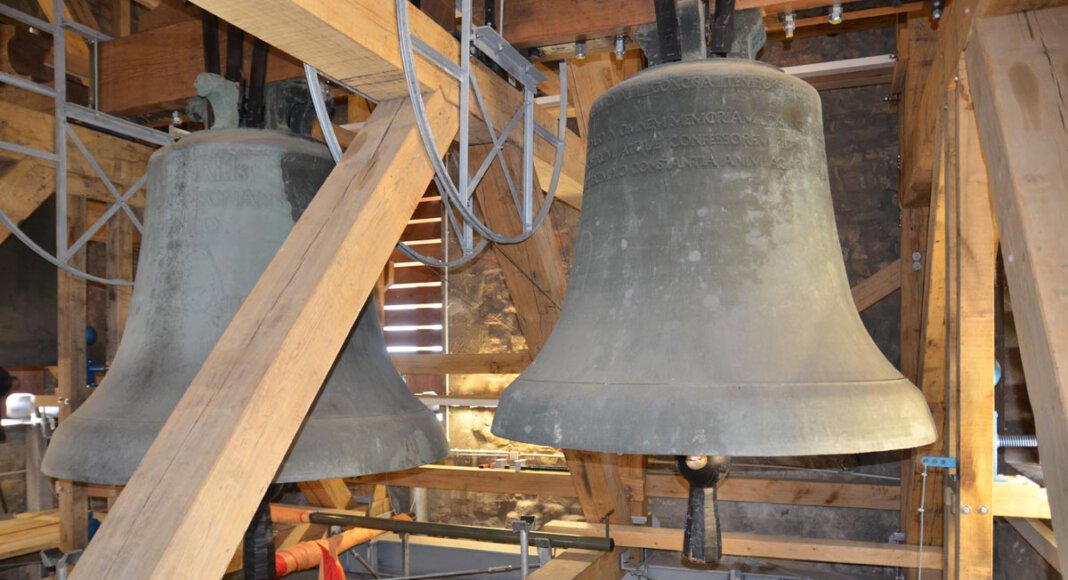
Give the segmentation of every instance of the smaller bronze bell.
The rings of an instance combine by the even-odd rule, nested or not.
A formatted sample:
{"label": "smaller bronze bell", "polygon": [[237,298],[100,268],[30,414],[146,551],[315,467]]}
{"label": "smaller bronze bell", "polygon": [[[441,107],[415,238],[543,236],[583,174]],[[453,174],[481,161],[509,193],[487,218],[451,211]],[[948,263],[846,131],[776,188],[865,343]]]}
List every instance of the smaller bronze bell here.
{"label": "smaller bronze bell", "polygon": [[[41,468],[48,476],[75,481],[111,484],[126,483],[226,327],[334,165],[323,145],[285,133],[247,129],[221,129],[195,133],[155,153],[150,161],[146,227],[126,331],[111,369],[89,400],[57,428]],[[389,359],[372,301],[368,300],[277,476],[276,482],[306,481],[400,470],[440,460],[449,453],[441,425],[427,407],[413,396]]]}

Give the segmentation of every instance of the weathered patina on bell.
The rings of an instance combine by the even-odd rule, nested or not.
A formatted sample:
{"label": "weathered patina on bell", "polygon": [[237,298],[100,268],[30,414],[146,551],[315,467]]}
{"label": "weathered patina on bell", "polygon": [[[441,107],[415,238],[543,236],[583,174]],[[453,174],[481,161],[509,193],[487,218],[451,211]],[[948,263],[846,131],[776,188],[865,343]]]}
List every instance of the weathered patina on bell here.
{"label": "weathered patina on bell", "polygon": [[[114,362],[97,391],[57,429],[41,467],[52,478],[118,485],[127,482],[216,342],[332,168],[326,148],[314,141],[275,131],[240,129],[218,129],[193,134],[153,155],[149,167],[146,227],[126,330]],[[388,356],[373,303],[369,299],[276,478],[278,482],[305,481],[405,469],[441,459],[448,453],[444,435],[434,415],[410,393]]]}
{"label": "weathered patina on bell", "polygon": [[567,296],[558,324],[533,363],[503,392],[491,431],[498,436],[535,444],[603,452],[678,456],[679,471],[690,485],[682,559],[695,563],[717,562],[723,553],[715,497],[717,482],[728,474],[731,456],[778,456],[861,453],[921,446],[936,439],[933,423],[924,395],[886,360],[865,330],[852,299],[840,251],[829,187],[819,95],[809,84],[751,60],[711,59],[656,66],[620,84],[598,99],[591,112],[583,206]]}
{"label": "weathered patina on bell", "polygon": [[913,447],[934,441],[935,434],[926,399],[878,350],[863,326],[850,293],[838,242],[828,181],[820,102],[813,87],[768,65],[746,60],[715,59],[664,65],[647,70],[608,91],[594,105],[591,116],[583,208],[568,292],[559,322],[535,361],[502,395],[492,430],[496,435],[530,443],[606,452],[673,455],[770,456],[859,453]]}

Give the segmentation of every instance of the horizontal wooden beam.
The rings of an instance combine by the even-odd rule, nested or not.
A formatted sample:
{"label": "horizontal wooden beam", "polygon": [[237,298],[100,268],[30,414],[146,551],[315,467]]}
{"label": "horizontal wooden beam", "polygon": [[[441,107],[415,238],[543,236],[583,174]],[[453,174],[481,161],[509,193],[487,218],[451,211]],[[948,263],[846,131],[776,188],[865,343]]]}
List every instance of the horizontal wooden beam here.
{"label": "horizontal wooden beam", "polygon": [[[726,501],[891,510],[900,509],[900,486],[817,481],[768,479],[733,475],[720,483],[718,499]],[[565,472],[539,471],[520,471],[452,466],[431,465],[401,472],[352,478],[350,482],[360,484],[387,483],[397,486],[491,493],[568,497],[577,496],[570,474]],[[687,497],[686,483],[676,474],[649,473],[646,478],[646,496],[681,498]]]}
{"label": "horizontal wooden beam", "polygon": [[[734,533],[722,533],[723,554],[730,556],[839,563],[859,565],[893,567],[916,567],[918,561],[924,569],[939,570],[943,568],[943,554],[939,551],[930,549],[923,552],[922,558],[916,546],[882,543]],[[677,529],[643,527],[613,524],[609,533],[619,547],[682,551],[683,530]],[[544,531],[598,537],[605,536],[605,525],[582,522],[552,521],[543,526]]]}
{"label": "horizontal wooden beam", "polygon": [[617,579],[621,576],[620,559],[618,552],[598,552],[585,550],[571,549],[564,551],[545,564],[532,572],[527,578],[531,580],[603,580],[609,578]]}
{"label": "horizontal wooden beam", "polygon": [[[113,40],[101,45],[100,96],[102,111],[118,115],[132,115],[171,109],[184,110],[188,99],[197,95],[194,82],[198,74],[205,70],[204,65],[202,23],[198,20],[191,20]],[[268,56],[267,81],[271,82],[304,76],[301,63],[277,49],[271,49]],[[252,38],[245,36],[245,79],[250,75]],[[226,62],[226,42],[221,42],[220,62]]]}
{"label": "horizontal wooden beam", "polygon": [[1046,519],[1051,519],[1051,511],[1047,493],[1047,489],[1022,476],[1010,476],[1004,479],[994,482],[992,490],[992,511],[994,516]]}
{"label": "horizontal wooden beam", "polygon": [[522,373],[532,361],[527,352],[477,352],[477,354],[420,355],[392,355],[393,363],[401,375],[508,375]]}
{"label": "horizontal wooden beam", "polygon": [[[601,0],[509,0],[505,9],[503,30],[506,39],[515,46],[521,48],[532,48],[631,33],[635,27],[655,21],[654,3],[644,0],[618,0],[608,4]],[[756,8],[762,9],[768,14],[777,14],[790,10],[801,10],[833,5],[833,0],[737,0],[735,9],[742,10]],[[844,0],[844,4],[856,0]]]}

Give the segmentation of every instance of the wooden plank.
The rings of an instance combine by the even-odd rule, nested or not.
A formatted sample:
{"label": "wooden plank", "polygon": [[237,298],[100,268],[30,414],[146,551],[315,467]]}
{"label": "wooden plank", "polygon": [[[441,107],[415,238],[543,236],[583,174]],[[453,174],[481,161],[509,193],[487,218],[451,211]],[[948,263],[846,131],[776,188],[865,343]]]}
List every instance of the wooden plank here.
{"label": "wooden plank", "polygon": [[[868,542],[773,536],[724,532],[722,536],[723,554],[729,556],[827,562],[862,565],[896,567],[915,565],[919,556],[917,548],[913,546]],[[617,546],[675,551],[682,551],[683,530],[677,529],[644,527],[612,524],[610,533]],[[605,525],[582,522],[552,521],[543,526],[545,531],[598,537],[605,535]],[[936,551],[928,550],[923,553],[922,565],[925,569],[938,570],[943,569],[943,557]]]}
{"label": "wooden plank", "polygon": [[[504,34],[506,39],[516,47],[527,48],[559,44],[632,32],[634,27],[655,21],[653,3],[642,0],[620,0],[610,3],[603,0],[509,0],[504,15]],[[761,8],[768,14],[778,14],[787,10],[801,10],[832,5],[831,0],[737,0],[736,5],[737,10]]]}
{"label": "wooden plank", "polygon": [[384,333],[387,346],[403,346],[422,347],[443,346],[443,330],[439,329],[422,329],[418,330],[387,331]]}
{"label": "wooden plank", "polygon": [[419,325],[442,324],[442,308],[417,308],[419,309],[397,310],[391,310],[385,311],[383,319],[384,326],[408,326]]}
{"label": "wooden plank", "polygon": [[[120,38],[100,45],[101,65],[100,89],[101,110],[118,115],[132,115],[171,109],[184,110],[186,100],[197,95],[194,83],[197,75],[204,71],[203,38],[202,23],[198,20],[190,20]],[[267,73],[267,82],[303,77],[302,64],[277,49],[269,50]],[[252,38],[246,35],[244,41],[244,79],[249,77],[251,64]],[[220,62],[226,63],[226,42],[220,42]],[[221,38],[225,39],[225,28],[220,28]]]}
{"label": "wooden plank", "polygon": [[1068,480],[1068,371],[1068,248],[1063,231],[1068,208],[1068,152],[1065,148],[1063,120],[1068,104],[1062,89],[1068,81],[1068,9],[1062,8],[978,21],[974,47],[968,51],[968,66],[980,124],[981,142],[989,163],[992,201],[1003,245],[1004,264],[1012,298],[1022,358],[1039,438],[1039,444],[1063,569],[1068,569]]}
{"label": "wooden plank", "polygon": [[[39,165],[35,160],[26,158],[18,160],[8,161],[4,172],[0,177],[0,210],[18,225],[25,220],[43,203],[54,193],[54,186],[42,179],[37,169]],[[0,227],[0,245],[6,240],[10,233],[5,227]]]}
{"label": "wooden plank", "polygon": [[438,354],[392,354],[393,362],[401,374],[510,374],[522,372],[529,364],[531,360],[530,355],[524,351],[517,353],[460,353]]}
{"label": "wooden plank", "polygon": [[[293,440],[405,224],[431,178],[432,169],[423,152],[411,107],[406,101],[382,102],[317,194],[228,327],[156,439],[74,572],[74,577],[98,580],[125,578],[219,577],[226,569],[241,536]],[[426,98],[430,125],[446,147],[458,127],[455,115],[438,94]]]}
{"label": "wooden plank", "polygon": [[[912,336],[905,318],[912,322],[914,304],[910,305],[907,312],[904,298],[902,306],[902,370],[915,373],[914,381],[924,394],[930,407],[937,434],[946,433],[946,357],[947,337],[946,314],[946,233],[945,192],[940,163],[936,168],[934,189],[929,210],[903,209],[903,215],[922,211],[926,212],[926,246],[921,259],[922,287],[920,335],[914,348],[909,340]],[[919,543],[921,536],[919,506],[924,505],[923,539],[925,544],[935,546],[943,545],[944,531],[945,470],[928,470],[925,495],[923,481],[923,469],[918,460],[924,455],[946,456],[947,443],[941,435],[931,444],[908,452],[902,466],[902,529],[906,534],[906,543]],[[904,239],[918,240],[920,235],[915,230],[917,220],[910,218],[909,228],[903,236],[903,260],[912,258],[906,255]],[[905,275],[912,285],[917,285],[912,275]],[[911,362],[912,352],[918,349],[915,363]],[[911,300],[915,300],[913,289],[908,292]],[[908,242],[914,249],[919,243]],[[941,154],[941,143],[936,150]]]}
{"label": "wooden plank", "polygon": [[[67,74],[83,79],[88,79],[90,75],[90,49],[86,40],[78,34],[70,31],[65,33],[66,59]],[[38,6],[44,14],[47,21],[55,23],[53,0],[35,0]],[[64,6],[64,19],[73,20],[69,7]],[[53,56],[49,56],[47,63],[51,66]]]}
{"label": "wooden plank", "polygon": [[1008,518],[1006,519],[1020,535],[1057,571],[1061,572],[1061,565],[1058,555],[1056,539],[1052,529],[1044,523],[1036,519]]}
{"label": "wooden plank", "polygon": [[[155,149],[72,124],[71,126],[115,186],[122,191],[146,173],[148,158]],[[9,142],[50,152],[54,150],[54,115],[21,107],[12,103],[0,101],[0,139]],[[72,144],[68,143],[68,177],[70,181],[70,193],[78,195],[85,195],[100,201],[110,201],[114,199],[99,180],[88,163]],[[54,181],[51,162],[33,158],[34,163],[42,168],[36,175],[48,190],[54,191]],[[142,190],[131,199],[130,205],[143,206],[144,194]],[[0,158],[20,160],[24,157],[8,152],[0,152]],[[3,189],[0,194],[5,196],[14,193]]]}
{"label": "wooden plank", "polygon": [[947,219],[957,219],[959,240],[956,260],[958,284],[953,290],[958,297],[959,340],[954,346],[958,350],[953,362],[958,365],[959,397],[958,451],[959,507],[957,517],[958,574],[964,578],[988,578],[993,576],[993,538],[992,483],[995,474],[991,446],[994,436],[994,325],[997,236],[992,217],[986,165],[980,149],[975,113],[961,66],[962,81],[958,87],[957,153],[958,157],[957,185],[950,194],[956,198],[947,207]]}
{"label": "wooden plank", "polygon": [[[718,496],[721,501],[871,509],[897,511],[900,507],[898,486],[787,479],[771,479],[731,475],[720,484]],[[520,471],[453,466],[429,465],[400,472],[352,478],[353,483],[388,483],[395,486],[475,492],[567,497],[577,497],[578,491],[566,472]],[[677,474],[650,473],[646,477],[644,493],[647,497],[687,498],[686,482]]]}
{"label": "wooden plank", "polygon": [[56,509],[38,512],[30,512],[18,514],[12,519],[0,522],[0,561],[39,552],[46,549],[58,547],[59,543],[59,519]]}
{"label": "wooden plank", "polygon": [[852,295],[858,311],[863,311],[899,289],[901,285],[901,259],[892,262],[856,285],[851,289]]}
{"label": "wooden plank", "polygon": [[[86,349],[87,291],[85,280],[61,270],[57,272],[57,324],[58,358],[57,393],[61,400],[59,420],[63,420],[71,415],[89,395],[86,386]],[[60,517],[60,548],[66,552],[86,547],[88,540],[88,501],[84,485],[68,481],[59,481],[57,485]],[[86,229],[86,199],[73,197],[68,200],[68,239],[75,240]],[[87,262],[85,247],[67,261],[72,267],[85,270]]]}
{"label": "wooden plank", "polygon": [[614,552],[600,552],[572,549],[563,552],[530,574],[528,578],[532,580],[595,580],[608,577],[617,578],[621,577],[620,560],[619,555]]}
{"label": "wooden plank", "polygon": [[[314,65],[323,72],[348,84],[373,100],[387,99],[407,96],[400,56],[394,3],[377,0],[264,0],[253,4],[243,0],[196,0],[196,4],[302,61]],[[522,94],[486,67],[477,64],[473,69],[494,125],[499,130],[504,127],[522,102]],[[559,200],[580,208],[585,166],[585,149],[575,134],[568,131],[566,149],[557,192]],[[459,41],[419,10],[409,10],[410,32],[444,55],[456,55],[459,51]],[[458,86],[452,78],[423,59],[416,58],[419,81],[428,90],[440,89],[452,106],[458,105]],[[553,171],[556,149],[543,139],[535,139],[534,167],[541,183],[549,184]],[[551,115],[536,106],[535,117],[542,126],[555,127]],[[481,124],[475,123],[471,127],[477,130]]]}
{"label": "wooden plank", "polygon": [[[126,215],[117,215],[107,223],[106,261],[107,277],[113,279],[134,280],[134,260],[133,225]],[[113,285],[107,287],[107,322],[106,359],[109,363],[113,361],[125,329],[132,293],[132,286],[123,286]]]}
{"label": "wooden plank", "polygon": [[431,304],[442,303],[442,287],[440,284],[435,286],[418,287],[410,288],[388,288],[386,294],[385,303],[389,305],[408,305]]}
{"label": "wooden plank", "polygon": [[995,482],[992,490],[993,512],[995,516],[1043,519],[1052,519],[1052,514],[1047,489],[1022,476],[1010,476]]}
{"label": "wooden plank", "polygon": [[931,65],[922,83],[922,95],[908,125],[901,134],[902,168],[899,192],[901,206],[909,207],[921,207],[928,204],[933,166],[934,133],[938,114],[942,107],[944,90],[955,78],[961,54],[967,47],[976,17],[1013,13],[1064,4],[1064,0],[961,0],[947,3],[938,27],[938,44]]}

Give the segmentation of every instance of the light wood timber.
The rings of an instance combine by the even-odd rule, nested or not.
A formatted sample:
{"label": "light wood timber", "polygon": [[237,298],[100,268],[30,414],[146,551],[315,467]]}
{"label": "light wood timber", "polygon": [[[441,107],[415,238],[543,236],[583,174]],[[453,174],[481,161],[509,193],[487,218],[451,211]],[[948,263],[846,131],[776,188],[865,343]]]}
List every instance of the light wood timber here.
{"label": "light wood timber", "polygon": [[[70,416],[88,396],[86,385],[86,355],[87,288],[85,280],[61,270],[57,274],[57,328],[58,374],[57,393],[61,399],[59,410],[60,422]],[[60,521],[60,548],[65,552],[84,548],[88,541],[88,502],[85,485],[74,482],[61,480],[57,484]],[[85,198],[71,197],[68,202],[68,239],[76,239],[86,229],[86,202]],[[86,251],[84,247],[67,261],[72,267],[85,271],[87,262]]]}
{"label": "light wood timber", "polygon": [[[7,160],[6,169],[0,178],[0,210],[14,222],[18,224],[30,217],[34,211],[54,193],[54,188],[50,184],[43,180],[36,169],[39,165],[32,159],[25,158],[18,160]],[[10,236],[11,232],[5,227],[0,226],[0,245]]]}
{"label": "light wood timber", "polygon": [[[899,486],[787,479],[772,479],[742,476],[734,474],[722,481],[718,489],[718,497],[722,501],[839,507],[886,510],[898,510],[900,506]],[[389,474],[372,475],[349,479],[356,484],[387,483],[394,486],[490,493],[567,497],[577,497],[577,491],[567,472],[520,471],[453,466],[429,465],[418,468]],[[678,474],[648,473],[645,477],[645,497],[687,498],[687,484]]]}
{"label": "light wood timber", "polygon": [[1035,519],[1052,519],[1048,490],[1023,476],[1008,476],[994,483],[992,491],[993,511],[995,516],[1028,518]]}
{"label": "light wood timber", "polygon": [[622,575],[619,555],[615,552],[601,552],[573,549],[569,549],[556,556],[546,564],[535,570],[527,577],[531,580],[596,580],[607,577],[618,578]]}
{"label": "light wood timber", "polygon": [[[267,0],[251,4],[242,0],[196,0],[196,4],[256,36],[301,61],[309,63],[323,72],[348,84],[375,101],[408,96],[401,62],[394,3],[377,0]],[[480,63],[473,70],[495,127],[499,131],[506,125],[522,101],[522,94]],[[585,166],[585,151],[576,135],[568,130],[566,149],[557,192],[558,199],[580,208]],[[457,55],[459,51],[457,40],[421,11],[411,9],[409,13],[411,32],[444,55]],[[458,104],[458,85],[450,76],[417,56],[416,61],[418,77],[425,90],[440,90],[454,107]],[[555,158],[555,149],[541,138],[535,138],[534,166],[539,179],[546,186],[550,181]],[[555,132],[553,117],[539,107],[535,107],[535,118],[543,126]],[[472,127],[475,138],[481,124],[473,121]],[[472,107],[473,114],[479,118],[478,107]],[[436,136],[439,144],[445,136]]]}
{"label": "light wood timber", "polygon": [[955,247],[956,287],[950,289],[957,294],[958,339],[950,345],[957,350],[952,362],[958,366],[956,371],[959,393],[958,451],[959,507],[957,514],[957,572],[960,578],[988,578],[993,576],[993,532],[992,485],[995,473],[991,446],[994,436],[994,325],[997,236],[991,211],[987,169],[980,147],[977,123],[965,72],[962,65],[959,70],[962,79],[957,90],[957,186],[948,194],[955,198],[947,207],[947,219],[957,220],[959,242]]}
{"label": "light wood timber", "polygon": [[[90,75],[90,47],[87,41],[80,35],[74,32],[69,31],[65,33],[66,49],[66,68],[68,74],[84,80],[88,79]],[[53,0],[35,0],[48,21],[55,23]],[[64,19],[73,20],[69,7],[64,5]],[[49,55],[47,64],[52,67],[53,57]],[[90,23],[82,22],[86,24],[92,27]]]}
{"label": "light wood timber", "polygon": [[892,262],[851,288],[851,292],[858,311],[863,311],[888,296],[901,287],[901,259]]}
{"label": "light wood timber", "polygon": [[1033,405],[1041,455],[1058,544],[1061,569],[1068,569],[1068,424],[1068,248],[1064,235],[1064,216],[1068,214],[1068,164],[1063,119],[1068,104],[1062,89],[1068,81],[1068,8],[1055,9],[979,20],[967,57],[983,149],[989,162],[992,201],[1003,245],[1003,253],[1030,400]]}
{"label": "light wood timber", "polygon": [[[844,563],[862,565],[897,567],[913,565],[919,560],[917,547],[896,544],[758,535],[724,532],[722,536],[723,554],[730,556]],[[644,527],[612,524],[609,533],[619,547],[644,548],[674,551],[682,551],[683,530],[677,529]],[[543,529],[550,532],[599,537],[605,534],[605,525],[557,520],[547,523]],[[936,550],[925,550],[922,562],[924,569],[938,570],[943,568],[943,555]]]}
{"label": "light wood timber", "polygon": [[530,355],[526,352],[514,353],[459,353],[437,354],[391,354],[395,366],[401,374],[516,374],[522,372],[531,362]]}
{"label": "light wood timber", "polygon": [[1061,572],[1061,565],[1058,555],[1057,543],[1052,529],[1044,523],[1036,519],[1006,518],[1008,522],[1056,571]]}
{"label": "light wood timber", "polygon": [[12,518],[0,522],[0,561],[39,552],[43,550],[59,546],[59,516],[56,509],[43,511],[29,512],[17,514]]}
{"label": "light wood timber", "polygon": [[[244,530],[281,463],[387,259],[433,174],[423,151],[410,104],[403,100],[380,103],[360,134],[331,173],[235,316],[141,463],[73,574],[76,579],[216,577],[224,572]],[[438,94],[426,98],[429,124],[447,147],[457,128],[456,115]]]}
{"label": "light wood timber", "polygon": [[899,192],[901,205],[908,207],[921,207],[927,205],[930,191],[933,165],[935,128],[939,112],[943,104],[943,93],[946,87],[953,82],[961,55],[968,45],[976,18],[1001,15],[1062,5],[1066,0],[961,0],[947,3],[938,27],[938,43],[932,62],[921,85],[922,89],[915,113],[901,134],[902,167]]}

